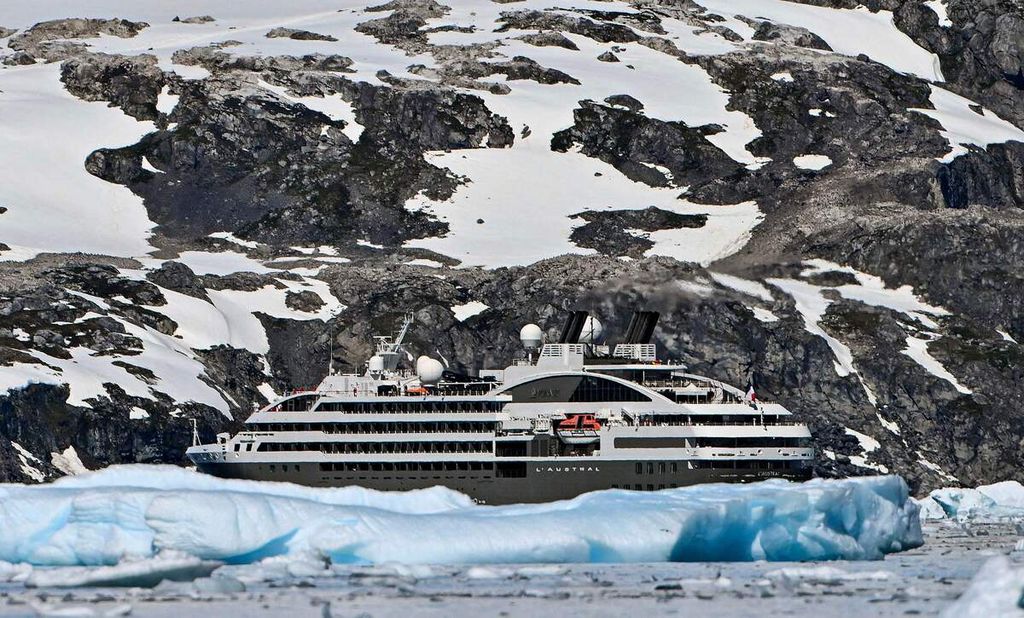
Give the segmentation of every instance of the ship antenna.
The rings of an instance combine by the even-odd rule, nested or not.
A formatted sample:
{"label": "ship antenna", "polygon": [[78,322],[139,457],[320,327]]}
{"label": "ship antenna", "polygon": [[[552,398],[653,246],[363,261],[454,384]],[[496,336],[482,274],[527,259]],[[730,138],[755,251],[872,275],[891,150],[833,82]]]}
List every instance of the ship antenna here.
{"label": "ship antenna", "polygon": [[329,328],[329,348],[328,371],[328,376],[333,375],[333,349],[334,337],[333,328]]}

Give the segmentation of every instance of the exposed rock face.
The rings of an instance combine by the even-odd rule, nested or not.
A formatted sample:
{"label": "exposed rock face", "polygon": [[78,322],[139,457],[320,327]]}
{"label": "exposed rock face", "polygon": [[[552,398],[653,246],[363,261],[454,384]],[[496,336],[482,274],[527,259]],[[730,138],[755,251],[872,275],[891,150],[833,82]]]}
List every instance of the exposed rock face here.
{"label": "exposed rock face", "polygon": [[[499,147],[512,143],[511,129],[473,96],[441,91],[403,91],[351,82],[332,74],[317,82],[311,74],[265,76],[293,87],[302,94],[315,87],[339,93],[351,102],[357,122],[364,128],[356,144],[343,131],[346,124],[256,87],[253,78],[229,73],[214,79],[179,84],[180,100],[169,118],[177,127],[148,135],[139,144],[115,150],[101,149],[92,154],[86,164],[89,171],[108,181],[126,185],[145,199],[151,215],[171,235],[195,236],[230,228],[245,237],[266,241],[336,243],[345,238],[367,238],[375,242],[396,243],[402,239],[438,233],[441,225],[405,210],[402,205],[420,190],[444,200],[457,181],[422,159],[425,151],[489,146]],[[142,156],[163,173],[155,174],[142,169]],[[229,134],[214,129],[229,123],[235,129]],[[308,161],[308,153],[317,153],[315,162]],[[267,161],[281,162],[268,168]],[[203,205],[196,210],[199,195]]]}
{"label": "exposed rock face", "polygon": [[85,100],[98,101],[109,101],[111,105],[119,107],[127,114],[141,120],[156,120],[159,115],[156,105],[159,94],[165,83],[164,75],[157,65],[157,59],[152,55],[127,56],[87,53],[64,62],[61,67],[61,79],[68,91]]}
{"label": "exposed rock face", "polygon": [[804,28],[764,21],[757,25],[757,29],[753,36],[753,40],[769,41],[820,50],[832,51],[831,47],[819,36]]}
{"label": "exposed rock face", "polygon": [[102,35],[115,36],[121,38],[131,38],[150,25],[143,22],[134,22],[122,19],[94,19],[72,18],[53,20],[39,23],[12,38],[8,44],[11,49],[22,52],[30,57],[48,62],[59,61],[84,50],[89,46],[84,43],[70,42],[69,39],[83,39],[94,38]]}
{"label": "exposed rock face", "polygon": [[295,40],[310,40],[336,42],[339,40],[335,37],[316,33],[304,30],[281,27],[270,30],[266,35],[267,38],[289,38]]}
{"label": "exposed rock face", "polygon": [[[564,152],[574,145],[578,145],[582,153],[602,160],[614,166],[631,179],[654,186],[699,184],[738,173],[742,168],[705,137],[718,131],[717,127],[689,127],[681,122],[666,122],[649,118],[640,113],[603,105],[590,101],[582,101],[580,108],[574,111],[574,124],[572,128],[556,133],[552,140],[552,150]],[[656,167],[668,168],[672,181]]]}
{"label": "exposed rock face", "polygon": [[[937,57],[946,81],[933,83],[860,55],[834,53],[822,33],[753,15],[724,18],[689,1],[640,0],[627,10],[520,10],[512,3],[490,24],[433,0],[397,0],[369,8],[352,34],[390,60],[378,70],[340,36],[282,27],[266,34],[315,53],[274,56],[256,51],[272,23],[203,40],[220,42],[174,52],[170,64],[196,67],[179,75],[152,56],[96,53],[98,35],[134,37],[146,23],[67,18],[11,33],[6,65],[60,61],[65,90],[82,100],[103,101],[157,128],[134,144],[99,143],[82,165],[98,179],[122,185],[141,198],[155,228],[152,255],[136,260],[57,252],[24,262],[0,261],[0,362],[43,379],[0,397],[0,479],[30,480],[57,475],[47,455],[74,445],[88,467],[124,461],[181,462],[194,417],[203,440],[235,427],[270,390],[315,386],[331,364],[356,370],[372,352],[372,335],[388,332],[406,310],[416,313],[411,350],[450,359],[455,370],[506,364],[520,352],[517,328],[534,321],[554,336],[568,309],[597,311],[610,334],[620,331],[636,306],[663,312],[657,341],[665,356],[681,358],[696,372],[741,385],[754,378],[760,398],[780,400],[812,426],[824,476],[899,471],[917,488],[1021,478],[1024,407],[1022,340],[1024,336],[1024,143],[1000,137],[949,160],[951,127],[926,115],[938,87],[972,100],[971,111],[1024,126],[1021,10],[1012,0],[947,0],[948,23],[917,0],[870,0],[868,11],[893,11],[895,26]],[[487,204],[500,193],[458,193],[483,187],[528,194],[534,183],[544,183],[551,201],[522,214],[548,226],[540,210],[559,210],[560,244],[596,253],[492,270],[444,267],[474,258],[416,248],[416,240],[457,233],[467,222],[489,242],[492,222],[517,218]],[[732,233],[715,213],[745,202],[756,220],[708,267],[651,257],[659,236],[676,232],[677,246]],[[553,166],[524,175],[514,155],[487,166],[488,155],[527,153],[586,166],[583,180],[611,177],[652,202],[608,198]],[[715,115],[685,114],[651,95],[650,66],[661,76],[687,73],[693,88],[679,91],[680,111],[699,91],[723,96]],[[195,396],[174,398],[172,381],[151,358],[157,348],[172,350]],[[459,322],[450,308],[472,301],[486,302],[488,311]],[[57,383],[92,362],[105,369],[70,388]],[[805,0],[821,7],[857,8],[855,0]],[[156,106],[162,92],[177,98],[173,110]],[[189,32],[219,26],[204,15],[179,21],[209,24]],[[570,93],[564,106],[554,110],[552,93]],[[828,163],[808,170],[807,155]],[[622,83],[597,82],[606,71]],[[675,196],[690,214],[673,211]]]}
{"label": "exposed rock face", "polygon": [[571,240],[579,246],[594,249],[608,255],[627,256],[636,259],[642,258],[645,252],[653,246],[652,242],[636,232],[652,232],[662,230],[685,228],[700,228],[706,224],[707,215],[689,215],[676,213],[653,207],[642,210],[587,211],[572,216],[588,222],[572,231]]}

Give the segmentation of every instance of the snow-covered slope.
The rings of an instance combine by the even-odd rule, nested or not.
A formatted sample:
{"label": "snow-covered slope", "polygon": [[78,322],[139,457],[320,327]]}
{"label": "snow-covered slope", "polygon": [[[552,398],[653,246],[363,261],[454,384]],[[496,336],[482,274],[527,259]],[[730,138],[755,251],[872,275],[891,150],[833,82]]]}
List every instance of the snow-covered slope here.
{"label": "snow-covered slope", "polygon": [[[0,4],[0,393],[0,403],[22,411],[0,456],[8,475],[36,479],[60,473],[49,455],[74,447],[88,466],[127,459],[166,460],[186,441],[191,417],[209,437],[276,392],[317,382],[333,349],[335,365],[363,363],[369,334],[411,309],[426,326],[416,345],[458,363],[507,362],[521,322],[535,320],[554,333],[562,310],[581,304],[614,318],[607,295],[663,309],[663,348],[701,369],[738,383],[756,377],[773,395],[831,429],[820,432],[823,473],[885,468],[934,484],[1002,476],[1004,446],[976,453],[978,438],[1004,435],[993,401],[1019,401],[1016,368],[1022,327],[1020,221],[1024,198],[1016,173],[1024,145],[1024,108],[1015,71],[1016,22],[985,17],[1001,9],[975,3],[896,2],[877,12],[839,2],[764,0],[501,2],[465,0],[182,2],[100,0],[79,4],[55,1]],[[111,435],[97,436],[91,414],[100,414]],[[71,414],[81,422],[49,425]]]}

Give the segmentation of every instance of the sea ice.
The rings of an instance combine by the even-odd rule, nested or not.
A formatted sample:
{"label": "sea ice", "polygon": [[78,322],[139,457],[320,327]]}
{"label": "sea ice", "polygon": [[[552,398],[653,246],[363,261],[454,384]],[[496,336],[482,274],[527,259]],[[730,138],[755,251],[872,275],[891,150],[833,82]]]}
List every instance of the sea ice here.
{"label": "sea ice", "polygon": [[600,491],[552,504],[477,506],[461,494],[441,488],[405,493],[387,493],[355,488],[317,489],[286,484],[223,480],[166,466],[120,466],[36,486],[0,485],[0,560],[44,566],[103,566],[177,551],[199,560],[246,565],[279,556],[306,560],[313,554],[334,564],[357,563],[455,564],[873,559],[922,544],[918,507],[900,477],[887,476],[791,483],[779,480],[745,485],[714,484],[644,493],[621,490]]}

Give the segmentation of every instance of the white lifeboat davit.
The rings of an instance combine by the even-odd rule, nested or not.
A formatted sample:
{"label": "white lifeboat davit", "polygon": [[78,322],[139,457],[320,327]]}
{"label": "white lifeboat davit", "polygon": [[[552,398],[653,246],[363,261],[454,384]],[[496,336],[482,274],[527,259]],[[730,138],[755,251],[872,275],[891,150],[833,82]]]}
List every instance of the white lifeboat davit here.
{"label": "white lifeboat davit", "polygon": [[593,414],[573,414],[568,416],[557,425],[556,433],[561,440],[568,444],[587,444],[595,442],[599,440],[600,423]]}

